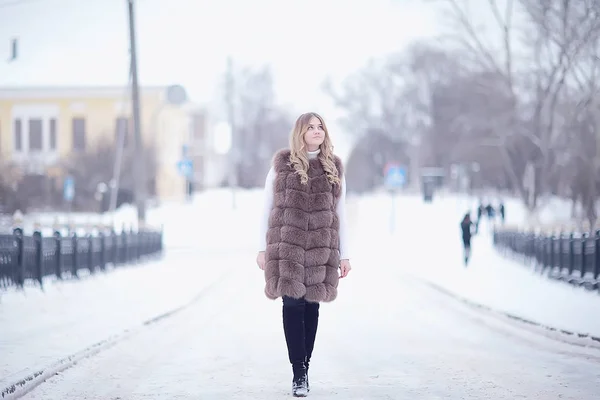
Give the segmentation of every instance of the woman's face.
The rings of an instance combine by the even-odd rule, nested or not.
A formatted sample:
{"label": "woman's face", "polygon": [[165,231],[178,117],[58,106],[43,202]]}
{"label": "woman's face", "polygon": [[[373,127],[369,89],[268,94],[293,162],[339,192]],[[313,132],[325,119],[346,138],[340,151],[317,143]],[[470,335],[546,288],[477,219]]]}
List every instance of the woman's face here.
{"label": "woman's face", "polygon": [[308,148],[308,151],[316,151],[323,142],[325,138],[325,132],[320,120],[313,115],[309,121],[308,127],[304,135],[304,140]]}

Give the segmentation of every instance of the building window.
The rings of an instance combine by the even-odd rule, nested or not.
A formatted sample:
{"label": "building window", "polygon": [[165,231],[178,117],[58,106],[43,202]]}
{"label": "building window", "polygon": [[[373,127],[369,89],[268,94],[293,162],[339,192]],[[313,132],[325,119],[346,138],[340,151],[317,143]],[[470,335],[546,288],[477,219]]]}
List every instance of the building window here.
{"label": "building window", "polygon": [[43,151],[42,119],[29,119],[29,150],[36,150]]}
{"label": "building window", "polygon": [[50,122],[50,133],[49,142],[50,150],[56,150],[57,145],[56,140],[57,142],[56,122],[56,119],[51,119]]}
{"label": "building window", "polygon": [[85,118],[73,118],[72,122],[73,142],[73,150],[84,151],[86,147],[86,139]]}
{"label": "building window", "polygon": [[22,134],[22,124],[20,119],[16,119],[14,123],[14,130],[15,150],[18,151],[23,151]]}
{"label": "building window", "polygon": [[115,142],[118,145],[120,142],[120,138],[123,134],[123,147],[127,147],[129,142],[129,118],[125,117],[118,117],[116,121]]}

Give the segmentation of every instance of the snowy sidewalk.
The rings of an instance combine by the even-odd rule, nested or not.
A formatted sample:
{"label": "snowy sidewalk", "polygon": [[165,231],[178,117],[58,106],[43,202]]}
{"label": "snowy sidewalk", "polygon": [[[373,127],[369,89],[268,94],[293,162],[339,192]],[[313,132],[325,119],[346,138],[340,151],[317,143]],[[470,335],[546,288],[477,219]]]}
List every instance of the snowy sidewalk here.
{"label": "snowy sidewalk", "polygon": [[[397,216],[396,225],[401,228],[393,235],[389,235],[389,203],[385,196],[366,200],[361,209],[361,231],[366,232],[377,230],[385,232],[378,241],[373,241],[369,252],[356,261],[362,265],[374,262],[393,262],[404,272],[428,281],[460,298],[543,325],[568,331],[600,337],[600,300],[600,294],[553,280],[534,272],[532,267],[501,255],[493,246],[489,226],[484,222],[481,227],[479,235],[472,237],[472,259],[468,267],[463,266],[462,249],[459,233],[459,220],[463,212],[463,204],[455,199],[439,198],[432,204],[423,204],[418,197],[407,196],[397,200]],[[379,214],[375,216],[372,210],[379,210]],[[380,246],[379,251],[375,250],[374,245]]]}
{"label": "snowy sidewalk", "polygon": [[214,255],[208,256],[189,250],[166,254],[164,259],[141,265],[127,266],[85,277],[78,281],[71,281],[49,284],[43,293],[38,287],[30,287],[23,292],[13,291],[3,294],[0,300],[0,387],[4,388],[36,370],[49,366],[59,360],[126,330],[140,326],[144,321],[173,310],[189,302],[196,296],[228,272],[228,267],[239,261],[240,256],[223,254],[217,262]]}
{"label": "snowy sidewalk", "polygon": [[[11,289],[7,292],[0,292],[0,390],[26,376],[62,359],[121,333],[127,329],[134,328],[146,321],[185,305],[226,274],[232,266],[253,266],[257,240],[251,236],[257,232],[257,218],[261,203],[260,193],[240,191],[237,195],[238,206],[234,212],[231,208],[231,193],[222,190],[205,193],[189,203],[170,203],[148,210],[148,223],[159,226],[164,225],[165,255],[162,260],[140,265],[129,265],[76,280],[45,284],[45,291],[33,286],[22,292]],[[130,209],[121,210],[120,216],[123,221],[132,213]]]}

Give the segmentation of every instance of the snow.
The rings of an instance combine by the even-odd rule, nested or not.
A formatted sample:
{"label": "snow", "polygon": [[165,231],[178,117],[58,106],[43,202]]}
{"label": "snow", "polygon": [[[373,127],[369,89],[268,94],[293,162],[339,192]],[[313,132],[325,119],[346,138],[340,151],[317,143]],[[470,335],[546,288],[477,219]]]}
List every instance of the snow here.
{"label": "snow", "polygon": [[[386,237],[379,241],[380,251],[372,251],[378,256],[376,262],[388,262],[397,258],[398,268],[408,274],[423,279],[464,299],[547,326],[600,337],[600,320],[589,316],[600,315],[600,297],[597,292],[592,292],[544,277],[534,271],[533,267],[501,255],[492,245],[492,223],[484,219],[480,228],[480,234],[472,238],[472,258],[467,268],[463,265],[459,226],[462,215],[476,207],[476,200],[448,195],[436,198],[432,204],[423,204],[418,196],[405,196],[397,200],[396,225],[410,229],[398,229],[397,233]],[[376,198],[365,199],[361,205],[360,229],[364,230],[368,222],[370,231],[389,232],[390,199],[384,194]],[[372,256],[368,255],[361,263],[366,263]],[[509,216],[511,209],[507,207]]]}
{"label": "snow", "polygon": [[[64,234],[68,233],[67,228],[69,228],[80,234],[88,232],[95,227],[106,226],[114,229],[118,234],[122,230],[138,229],[137,218],[137,212],[135,207],[126,203],[113,212],[98,213],[86,212],[51,212],[39,211],[29,212],[21,216],[22,220],[18,224],[24,231],[26,235],[30,235],[37,229],[41,230],[43,236],[51,236],[57,228]],[[12,233],[13,224],[17,224],[13,214],[10,218],[10,226],[3,226],[3,233]],[[160,223],[152,224],[153,220],[151,218],[149,228],[160,229]]]}
{"label": "snow", "polygon": [[[168,204],[148,212],[148,222],[165,225],[165,244],[167,248],[163,259],[151,261],[146,265],[127,266],[85,277],[80,281],[53,282],[47,281],[43,292],[36,286],[27,287],[24,291],[8,290],[0,295],[0,389],[30,373],[34,369],[51,363],[127,329],[138,326],[146,320],[167,312],[189,302],[199,293],[228,272],[232,265],[253,263],[253,260],[236,250],[251,249],[256,245],[247,239],[254,223],[237,227],[242,211],[248,212],[247,194],[240,194],[238,210],[224,215],[224,210],[231,206],[229,193],[217,191],[200,197],[197,202],[186,204]],[[224,223],[222,228],[215,227],[219,220]],[[213,263],[218,254],[219,264]]]}
{"label": "snow", "polygon": [[[231,396],[224,384],[233,374],[258,395],[269,378],[286,381],[279,303],[266,301],[262,292],[263,278],[255,263],[261,194],[259,190],[235,192],[236,209],[232,211],[232,196],[229,190],[216,190],[199,194],[189,203],[169,203],[148,211],[148,219],[154,224],[164,225],[166,250],[164,258],[82,278],[80,282],[50,282],[44,292],[35,287],[0,294],[0,389],[34,371],[128,329],[140,327],[145,321],[185,306],[183,311],[87,360],[64,376],[69,383],[78,382],[78,392],[66,384],[59,390],[61,377],[49,386],[58,392],[43,392],[46,383],[31,393],[31,398],[110,398],[125,393],[137,399],[177,376],[182,386],[172,387],[168,398],[176,398],[188,389],[202,398],[249,398]],[[485,222],[473,242],[473,258],[468,267],[463,266],[459,222],[466,209],[473,209],[476,200],[448,195],[437,196],[431,204],[423,203],[418,195],[399,195],[395,200],[395,231],[390,232],[391,198],[384,192],[358,197],[350,195],[348,208],[353,254],[351,275],[341,282],[340,300],[322,308],[330,320],[323,323],[320,349],[336,359],[315,367],[315,373],[331,372],[329,378],[314,382],[335,387],[321,396],[364,393],[369,386],[382,396],[391,392],[399,380],[406,380],[408,394],[425,384],[432,384],[432,393],[455,381],[447,377],[434,385],[424,372],[412,382],[404,360],[436,376],[436,369],[448,367],[454,357],[462,358],[475,378],[468,383],[485,392],[476,382],[478,362],[471,358],[500,343],[501,352],[493,353],[505,363],[492,368],[500,381],[505,378],[500,366],[514,370],[513,382],[519,372],[539,385],[538,395],[550,396],[534,373],[526,374],[526,367],[541,368],[534,359],[517,366],[520,355],[531,352],[558,376],[563,368],[546,353],[514,343],[460,316],[467,311],[448,311],[457,303],[427,286],[432,284],[461,298],[549,326],[600,336],[600,306],[599,294],[544,278],[528,267],[498,254],[491,244],[491,226]],[[107,385],[104,394],[96,384],[86,388],[90,375],[104,384],[120,373],[131,375],[131,384]],[[355,383],[342,380],[352,365],[374,372],[356,376]],[[383,353],[396,340],[403,357],[392,361]],[[359,342],[363,358],[346,353],[349,347],[355,348]],[[502,396],[499,388],[491,388],[489,398],[515,398]],[[267,346],[278,346],[278,352],[263,358]],[[425,353],[414,352],[412,346],[433,346]],[[160,346],[165,355],[152,348],[164,338]],[[202,380],[205,374],[212,374],[213,381]],[[450,369],[459,376],[460,364]],[[559,348],[558,342],[551,342],[550,349]],[[196,380],[204,385],[190,389]]]}
{"label": "snow", "polygon": [[[573,226],[573,219],[571,213],[572,204],[570,200],[554,196],[550,196],[541,200],[538,208],[536,211],[538,222],[543,225],[558,225]],[[528,212],[521,199],[508,197],[506,203],[506,207],[512,211],[507,213],[508,223],[521,225],[526,223],[528,219]]]}
{"label": "snow", "polygon": [[[409,278],[394,273],[394,265],[381,264],[363,268],[356,264],[351,278],[340,282],[340,294],[336,302],[321,305],[318,336],[310,368],[311,399],[495,399],[535,398],[594,399],[599,388],[595,359],[573,353],[568,345],[520,332],[513,327],[489,327],[490,320]],[[100,353],[53,377],[25,396],[23,400],[180,399],[257,399],[272,400],[290,397],[291,375],[281,323],[281,301],[268,301],[260,290],[264,284],[261,272],[254,266],[240,264],[233,267],[233,272],[205,296],[173,316],[142,330]]]}

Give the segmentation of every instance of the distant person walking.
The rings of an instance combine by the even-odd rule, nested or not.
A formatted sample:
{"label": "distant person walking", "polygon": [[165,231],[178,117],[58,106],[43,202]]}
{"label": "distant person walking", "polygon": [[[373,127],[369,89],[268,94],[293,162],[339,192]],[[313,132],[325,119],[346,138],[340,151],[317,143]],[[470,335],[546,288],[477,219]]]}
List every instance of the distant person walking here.
{"label": "distant person walking", "polygon": [[484,206],[481,200],[480,203],[477,209],[477,218],[475,226],[477,234],[479,231],[479,226],[481,221],[482,215],[484,211]]}
{"label": "distant person walking", "polygon": [[342,162],[333,152],[333,146],[323,118],[315,113],[305,113],[298,118],[290,135],[290,148],[278,151],[273,158],[273,165],[267,175],[265,186],[265,206],[262,220],[261,245],[256,261],[265,274],[265,294],[268,299],[282,298],[283,328],[287,345],[289,360],[292,366],[292,392],[295,397],[306,397],[309,391],[308,372],[317,332],[320,302],[331,302],[337,298],[339,279],[347,276],[351,269],[348,254],[345,208],[345,180]]}
{"label": "distant person walking", "polygon": [[503,202],[501,202],[499,206],[499,210],[501,218],[502,223],[504,226],[505,220],[505,206]]}
{"label": "distant person walking", "polygon": [[470,258],[471,251],[471,247],[472,229],[473,223],[471,220],[470,213],[466,213],[462,220],[460,224],[461,228],[463,247],[464,261],[465,267],[468,263]]}
{"label": "distant person walking", "polygon": [[494,207],[493,207],[490,202],[485,208],[486,209],[488,218],[490,221],[493,220],[493,219],[495,215],[495,211]]}

